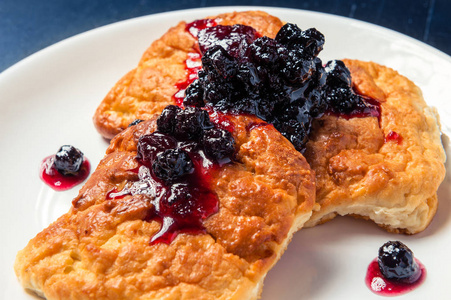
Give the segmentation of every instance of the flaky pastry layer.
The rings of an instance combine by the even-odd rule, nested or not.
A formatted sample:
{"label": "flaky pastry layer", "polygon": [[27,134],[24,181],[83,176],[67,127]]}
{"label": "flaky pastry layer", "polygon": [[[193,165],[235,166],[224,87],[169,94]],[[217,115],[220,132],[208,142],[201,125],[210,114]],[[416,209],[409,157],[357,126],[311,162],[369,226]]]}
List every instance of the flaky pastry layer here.
{"label": "flaky pastry layer", "polygon": [[[357,92],[381,103],[382,114],[380,118],[346,118],[327,116],[317,121],[307,148],[307,159],[317,174],[317,201],[320,205],[308,224],[313,226],[331,219],[337,215],[352,215],[370,219],[391,232],[417,233],[425,229],[435,214],[437,207],[437,190],[444,177],[445,171],[444,164],[445,156],[441,142],[437,114],[425,104],[420,89],[410,81],[393,70],[374,63],[349,60],[344,60],[351,71],[353,84]],[[196,47],[196,41],[185,29],[185,23],[180,23],[147,49],[136,70],[132,71],[117,83],[100,105],[94,118],[97,129],[108,138],[119,132],[136,118],[146,119],[147,114],[160,112],[165,105],[173,103],[172,95],[176,92],[175,83],[185,78],[184,62],[189,51]],[[279,19],[262,12],[243,12],[222,15],[216,18],[226,24],[240,23],[252,26],[261,34],[273,37],[283,24]],[[403,142],[385,140],[391,131],[401,136]]]}
{"label": "flaky pastry layer", "polygon": [[313,133],[305,154],[308,161],[316,173],[317,199],[320,209],[314,212],[307,226],[313,226],[331,219],[338,215],[352,215],[370,219],[391,232],[418,233],[426,228],[435,214],[438,205],[437,190],[445,175],[445,155],[441,141],[438,116],[435,110],[427,106],[422,96],[421,90],[412,82],[392,69],[374,63],[354,60],[343,60],[352,73],[352,81],[355,89],[359,94],[370,97],[380,102],[381,112],[380,118],[372,117],[347,119],[334,116],[326,116],[315,122]]}

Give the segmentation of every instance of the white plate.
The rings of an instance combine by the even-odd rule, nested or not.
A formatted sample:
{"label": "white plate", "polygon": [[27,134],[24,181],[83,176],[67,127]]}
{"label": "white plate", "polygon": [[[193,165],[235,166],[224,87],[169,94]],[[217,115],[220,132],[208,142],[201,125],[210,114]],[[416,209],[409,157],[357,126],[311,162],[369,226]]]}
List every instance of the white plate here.
{"label": "white plate", "polygon": [[[38,170],[41,159],[54,152],[63,144],[73,144],[83,151],[95,167],[103,155],[108,143],[95,132],[91,119],[95,109],[108,91],[122,75],[136,65],[141,55],[151,42],[180,20],[191,20],[234,10],[261,9],[304,28],[315,27],[326,35],[325,50],[319,55],[325,61],[334,58],[351,58],[374,61],[392,67],[416,82],[422,89],[428,104],[439,107],[445,135],[451,132],[451,58],[433,48],[405,36],[383,28],[346,18],[298,10],[261,7],[224,7],[180,11],[148,16],[117,23],[84,33],[56,44],[27,58],[0,74],[0,91],[1,123],[0,130],[1,186],[0,232],[2,239],[0,262],[2,299],[35,299],[22,290],[13,272],[13,264],[16,252],[25,246],[28,241],[51,222],[68,210],[78,188],[65,192],[55,192],[40,182]],[[428,271],[426,282],[416,290],[402,297],[411,299],[440,298],[451,294],[451,260],[449,254],[451,239],[449,176],[439,191],[440,206],[437,215],[427,230],[415,236],[389,234],[369,222],[342,217],[317,228],[302,230],[296,234],[283,257],[267,277],[262,297],[264,300],[277,299],[380,299],[366,288],[364,282],[366,268],[377,253],[378,247],[388,240],[398,239],[406,242],[425,265]]]}

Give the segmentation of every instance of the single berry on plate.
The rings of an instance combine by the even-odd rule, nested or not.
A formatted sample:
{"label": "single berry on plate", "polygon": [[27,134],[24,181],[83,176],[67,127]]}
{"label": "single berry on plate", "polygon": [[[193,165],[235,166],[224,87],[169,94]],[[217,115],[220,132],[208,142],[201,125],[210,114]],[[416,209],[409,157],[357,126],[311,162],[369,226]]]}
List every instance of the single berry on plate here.
{"label": "single berry on plate", "polygon": [[407,281],[408,282],[412,282],[418,279],[420,275],[420,269],[414,258],[412,251],[404,244],[398,241],[389,241],[380,247],[379,251],[378,260],[379,267],[381,272],[387,279]]}
{"label": "single berry on plate", "polygon": [[152,167],[153,171],[156,176],[162,180],[167,182],[171,182],[181,177],[194,171],[193,163],[187,152],[183,150],[179,149],[169,149],[158,154],[153,162]]}
{"label": "single berry on plate", "polygon": [[202,138],[202,142],[204,149],[208,156],[209,156],[216,160],[220,160],[224,158],[232,155],[234,151],[234,143],[235,145],[234,139],[229,131],[223,129],[217,128],[211,128],[213,129],[206,130]]}
{"label": "single berry on plate", "polygon": [[70,145],[63,145],[58,151],[55,155],[54,161],[54,165],[58,172],[64,175],[73,175],[77,173],[80,169],[84,160],[83,153],[78,149]]}

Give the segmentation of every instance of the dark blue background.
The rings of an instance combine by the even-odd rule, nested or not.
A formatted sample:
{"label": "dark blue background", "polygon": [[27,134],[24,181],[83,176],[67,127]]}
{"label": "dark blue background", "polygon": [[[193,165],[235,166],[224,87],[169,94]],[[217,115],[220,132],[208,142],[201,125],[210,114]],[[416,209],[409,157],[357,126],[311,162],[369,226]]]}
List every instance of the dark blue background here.
{"label": "dark blue background", "polygon": [[158,1],[146,0],[7,0],[0,0],[0,72],[27,56],[60,40],[97,27],[118,21],[140,16],[156,13],[182,9],[214,6],[233,5],[252,5],[273,6],[302,9],[329,13],[353,18],[384,26],[415,38],[441,50],[451,56],[451,0],[316,0],[244,1],[184,0],[162,0]]}

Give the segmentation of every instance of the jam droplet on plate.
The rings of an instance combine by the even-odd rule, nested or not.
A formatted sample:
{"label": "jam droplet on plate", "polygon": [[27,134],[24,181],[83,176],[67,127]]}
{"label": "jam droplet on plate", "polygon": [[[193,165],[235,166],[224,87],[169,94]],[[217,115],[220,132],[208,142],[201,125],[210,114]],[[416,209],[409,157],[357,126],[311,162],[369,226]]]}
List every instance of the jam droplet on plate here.
{"label": "jam droplet on plate", "polygon": [[406,245],[398,241],[389,241],[380,247],[378,257],[373,260],[368,267],[367,273],[365,278],[365,282],[369,289],[375,293],[382,296],[396,296],[404,294],[413,290],[424,282],[426,275],[426,270],[424,266],[418,259],[414,258],[413,253]]}
{"label": "jam droplet on plate", "polygon": [[382,296],[396,296],[404,294],[409,292],[413,290],[423,283],[426,277],[426,270],[423,264],[419,260],[415,259],[421,271],[420,277],[412,283],[405,282],[393,280],[390,280],[384,277],[380,270],[377,258],[375,258],[368,267],[367,273],[365,278],[365,282],[369,289],[375,293]]}
{"label": "jam droplet on plate", "polygon": [[40,176],[43,181],[49,186],[53,189],[57,191],[64,191],[70,189],[79,184],[83,182],[88,176],[90,172],[90,165],[89,160],[85,157],[78,172],[73,174],[64,175],[58,171],[54,165],[55,154],[47,157],[42,161],[40,169]]}

